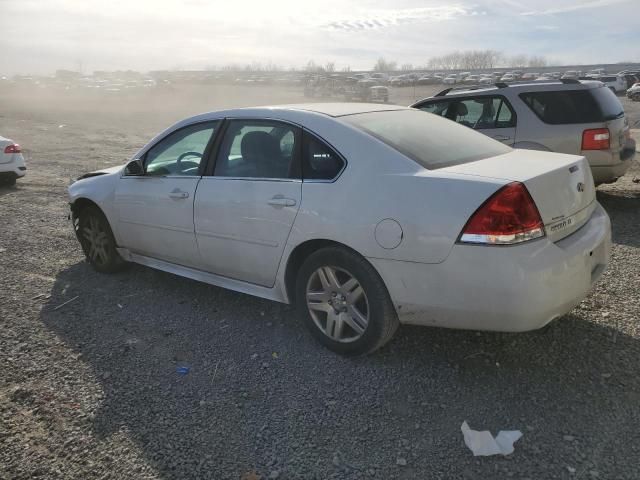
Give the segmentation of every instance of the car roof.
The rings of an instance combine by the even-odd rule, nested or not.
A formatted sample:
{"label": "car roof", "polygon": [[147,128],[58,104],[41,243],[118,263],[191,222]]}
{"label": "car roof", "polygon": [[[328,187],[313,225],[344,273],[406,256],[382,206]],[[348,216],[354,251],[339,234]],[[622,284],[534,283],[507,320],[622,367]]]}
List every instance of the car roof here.
{"label": "car roof", "polygon": [[521,82],[506,84],[498,82],[494,85],[484,86],[474,86],[446,89],[439,93],[426,99],[421,100],[417,103],[427,100],[438,98],[461,96],[492,94],[500,93],[501,94],[511,93],[516,94],[525,91],[546,91],[569,90],[583,90],[601,87],[604,85],[599,81],[595,80],[576,81],[570,82],[558,80],[547,80],[543,81],[535,81]]}
{"label": "car roof", "polygon": [[348,103],[313,103],[301,104],[279,105],[249,108],[241,108],[218,113],[224,113],[230,116],[238,114],[265,115],[275,111],[281,112],[286,111],[303,111],[326,115],[332,117],[337,117],[356,114],[383,111],[403,110],[409,108],[403,106],[372,103]]}

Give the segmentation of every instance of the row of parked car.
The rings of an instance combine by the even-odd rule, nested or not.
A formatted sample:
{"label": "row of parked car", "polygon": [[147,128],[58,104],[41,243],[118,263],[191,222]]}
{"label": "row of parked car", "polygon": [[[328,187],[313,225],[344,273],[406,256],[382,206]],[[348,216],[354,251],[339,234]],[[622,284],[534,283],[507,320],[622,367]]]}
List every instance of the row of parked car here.
{"label": "row of parked car", "polygon": [[441,73],[426,74],[410,73],[397,76],[389,77],[382,73],[372,74],[369,78],[388,83],[389,85],[398,87],[414,85],[433,85],[437,84],[452,85],[462,84],[475,85],[491,85],[499,82],[506,83],[511,83],[519,81],[542,81],[566,79],[595,79],[603,82],[617,94],[624,92],[640,81],[640,70],[636,71],[627,70],[614,74],[609,74],[603,69],[596,69],[586,72],[573,70],[543,73],[533,72],[525,72],[521,70],[502,72],[480,73],[465,72],[445,74]]}

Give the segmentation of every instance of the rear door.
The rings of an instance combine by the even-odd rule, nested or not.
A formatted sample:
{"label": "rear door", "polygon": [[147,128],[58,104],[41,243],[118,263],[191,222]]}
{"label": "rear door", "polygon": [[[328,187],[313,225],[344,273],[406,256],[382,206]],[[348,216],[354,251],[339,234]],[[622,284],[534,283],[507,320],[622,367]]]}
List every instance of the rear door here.
{"label": "rear door", "polygon": [[300,205],[302,188],[300,163],[301,131],[297,126],[278,121],[254,119],[234,119],[228,121],[219,146],[214,165],[210,166],[200,182],[195,200],[194,222],[197,242],[204,269],[223,276],[268,287],[273,286],[284,248]]}

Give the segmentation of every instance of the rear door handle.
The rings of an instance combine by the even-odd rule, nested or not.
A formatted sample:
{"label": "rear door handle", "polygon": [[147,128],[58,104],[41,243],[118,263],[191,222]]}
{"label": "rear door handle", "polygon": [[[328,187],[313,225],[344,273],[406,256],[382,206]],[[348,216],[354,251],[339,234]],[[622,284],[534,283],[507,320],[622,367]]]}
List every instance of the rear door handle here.
{"label": "rear door handle", "polygon": [[511,139],[511,137],[502,135],[497,135],[493,137],[493,138],[499,141],[506,141]]}
{"label": "rear door handle", "polygon": [[179,199],[184,199],[189,197],[189,193],[176,188],[168,194],[170,198]]}
{"label": "rear door handle", "polygon": [[269,205],[282,207],[289,206],[295,206],[297,202],[296,201],[296,200],[291,198],[287,198],[281,195],[277,195],[273,197],[267,202]]}

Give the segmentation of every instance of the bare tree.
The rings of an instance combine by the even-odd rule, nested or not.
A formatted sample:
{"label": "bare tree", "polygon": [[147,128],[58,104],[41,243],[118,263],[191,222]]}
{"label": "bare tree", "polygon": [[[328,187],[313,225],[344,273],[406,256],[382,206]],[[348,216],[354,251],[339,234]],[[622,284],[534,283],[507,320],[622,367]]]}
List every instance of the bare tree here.
{"label": "bare tree", "polygon": [[400,69],[405,72],[408,72],[413,70],[413,64],[409,63],[405,63],[401,65]]}
{"label": "bare tree", "polygon": [[541,56],[531,56],[528,63],[529,67],[539,68],[542,67],[546,67],[547,65],[547,61],[545,57]]}
{"label": "bare tree", "polygon": [[325,65],[324,70],[328,73],[333,73],[335,70],[335,62],[327,62]]}
{"label": "bare tree", "polygon": [[395,70],[397,67],[397,62],[393,61],[389,61],[385,60],[382,56],[377,61],[373,68],[374,71],[381,72],[387,72]]}
{"label": "bare tree", "polygon": [[527,56],[523,54],[512,56],[509,61],[511,67],[523,68],[527,66],[528,64],[528,60]]}

